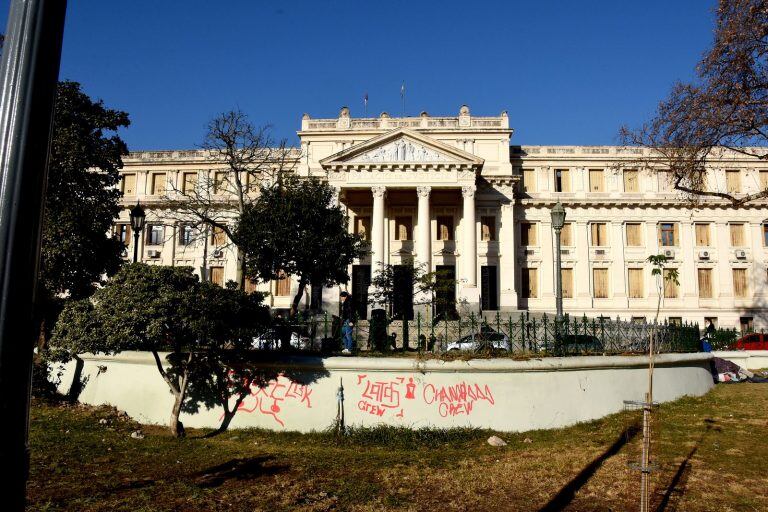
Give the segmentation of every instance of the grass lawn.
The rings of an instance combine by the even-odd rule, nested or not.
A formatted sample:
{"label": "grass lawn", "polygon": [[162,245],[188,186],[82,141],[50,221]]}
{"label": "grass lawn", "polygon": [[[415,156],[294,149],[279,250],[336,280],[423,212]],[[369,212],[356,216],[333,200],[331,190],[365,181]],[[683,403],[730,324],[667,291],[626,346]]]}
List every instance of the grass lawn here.
{"label": "grass lawn", "polygon": [[[380,429],[357,431],[341,440],[327,433],[309,434],[279,433],[255,430],[230,431],[214,438],[200,439],[204,431],[191,430],[185,439],[172,439],[162,427],[143,426],[144,440],[129,437],[140,426],[117,415],[114,410],[34,401],[31,420],[32,469],[28,492],[31,510],[130,511],[379,510],[521,510],[635,510],[639,475],[626,467],[638,454],[638,437],[630,433],[636,414],[624,413],[566,429],[499,435],[509,443],[504,447],[490,447],[485,441],[492,432],[479,430],[415,431]],[[659,434],[654,444],[658,469],[653,478],[653,510],[704,511],[768,511],[768,384],[719,385],[704,398],[686,398],[660,408],[656,427]]]}

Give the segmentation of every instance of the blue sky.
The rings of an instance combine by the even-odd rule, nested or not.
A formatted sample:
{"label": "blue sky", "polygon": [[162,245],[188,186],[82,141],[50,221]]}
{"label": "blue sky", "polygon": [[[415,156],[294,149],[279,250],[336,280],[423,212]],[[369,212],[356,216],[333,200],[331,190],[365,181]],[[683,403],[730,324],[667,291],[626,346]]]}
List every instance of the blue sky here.
{"label": "blue sky", "polygon": [[[453,1],[371,1],[323,0],[283,2],[212,0],[69,0],[60,77],[81,82],[86,92],[113,107],[129,111],[133,125],[121,134],[132,150],[194,148],[202,141],[207,120],[222,111],[240,107],[257,124],[272,124],[275,136],[295,145],[302,112],[315,117],[336,117],[341,106],[349,106],[354,117],[363,116],[363,94],[369,94],[369,115],[401,114],[400,85],[406,83],[406,114],[456,115],[461,104],[468,103],[474,115],[493,115],[508,110],[515,144],[613,144],[621,124],[637,125],[651,115],[674,81],[690,79],[697,62],[712,40],[714,0]],[[2,27],[6,23],[9,0],[2,0]]]}

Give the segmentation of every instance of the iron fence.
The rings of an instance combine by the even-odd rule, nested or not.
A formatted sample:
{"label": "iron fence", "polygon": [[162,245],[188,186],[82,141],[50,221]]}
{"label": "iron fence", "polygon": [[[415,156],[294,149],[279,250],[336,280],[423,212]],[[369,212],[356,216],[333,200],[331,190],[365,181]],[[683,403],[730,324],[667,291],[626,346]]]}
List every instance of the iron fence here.
{"label": "iron fence", "polygon": [[[699,350],[700,329],[696,323],[651,323],[601,317],[595,318],[566,316],[559,320],[553,315],[533,315],[529,313],[506,315],[497,312],[492,314],[466,316],[434,321],[429,316],[418,313],[409,321],[387,318],[385,328],[377,332],[384,332],[385,339],[372,340],[372,333],[377,331],[368,320],[355,321],[352,336],[358,350],[368,352],[385,352],[402,348],[433,353],[460,352],[486,352],[508,354],[565,355],[643,353],[648,351],[653,336],[657,352],[694,352]],[[327,352],[334,352],[342,349],[339,317],[323,314],[308,314],[304,313],[286,321],[278,320],[262,335],[254,339],[254,348],[272,349],[289,345],[292,349]]]}

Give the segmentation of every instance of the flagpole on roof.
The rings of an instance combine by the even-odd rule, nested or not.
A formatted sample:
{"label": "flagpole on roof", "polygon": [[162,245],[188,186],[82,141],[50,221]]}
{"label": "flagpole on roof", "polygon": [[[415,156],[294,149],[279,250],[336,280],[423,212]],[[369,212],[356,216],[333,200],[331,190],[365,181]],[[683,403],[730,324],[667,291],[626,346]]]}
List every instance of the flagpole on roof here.
{"label": "flagpole on roof", "polygon": [[368,95],[367,91],[364,96],[364,116],[367,117],[368,96]]}
{"label": "flagpole on roof", "polygon": [[403,80],[400,91],[401,96],[402,108],[402,116],[405,117],[405,84]]}

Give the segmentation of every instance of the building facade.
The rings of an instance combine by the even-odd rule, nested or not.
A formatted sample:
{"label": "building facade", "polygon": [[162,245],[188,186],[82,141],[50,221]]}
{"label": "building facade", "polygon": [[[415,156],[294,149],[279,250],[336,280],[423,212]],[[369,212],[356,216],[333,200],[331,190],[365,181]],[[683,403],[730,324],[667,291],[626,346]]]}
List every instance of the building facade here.
{"label": "building facade", "polygon": [[[465,105],[456,117],[434,117],[424,113],[417,117],[392,118],[385,113],[376,118],[353,119],[345,107],[336,119],[313,119],[304,114],[298,134],[302,145],[291,153],[297,174],[325,179],[338,190],[338,200],[349,214],[349,229],[364,236],[371,250],[350,268],[351,282],[334,289],[310,289],[302,300],[304,305],[336,311],[340,289],[348,288],[362,306],[374,271],[382,264],[402,265],[419,264],[457,279],[455,298],[471,310],[553,312],[555,305],[555,249],[550,210],[559,200],[567,211],[561,250],[564,311],[578,315],[653,319],[661,292],[665,319],[748,329],[768,328],[768,224],[765,200],[736,209],[719,199],[704,199],[694,207],[675,192],[663,174],[615,164],[639,159],[646,149],[605,146],[513,146],[507,112],[495,117],[474,117]],[[140,240],[140,258],[147,263],[209,268],[211,279],[221,284],[237,275],[237,254],[220,231],[201,237],[167,207],[168,192],[192,185],[218,168],[205,151],[149,151],[131,153],[124,161],[122,188],[125,208],[115,226],[133,254],[127,210],[139,200],[148,209],[147,226]],[[711,163],[708,186],[738,194],[768,188],[768,164],[726,152]],[[270,293],[270,306],[287,308],[297,287],[289,277],[272,283],[249,284]],[[679,285],[668,282],[660,290],[646,257],[663,253],[679,274]]]}

